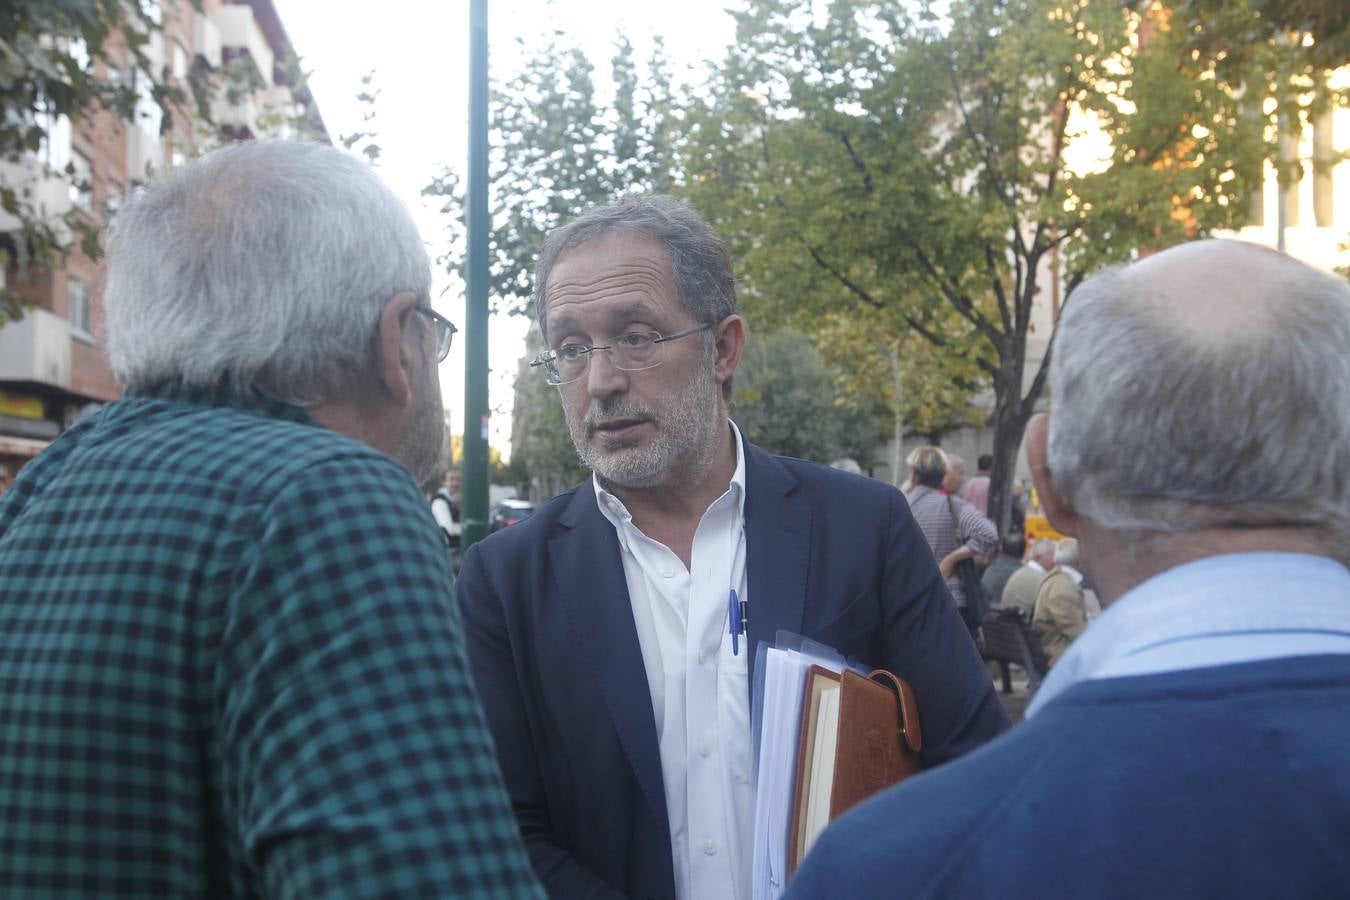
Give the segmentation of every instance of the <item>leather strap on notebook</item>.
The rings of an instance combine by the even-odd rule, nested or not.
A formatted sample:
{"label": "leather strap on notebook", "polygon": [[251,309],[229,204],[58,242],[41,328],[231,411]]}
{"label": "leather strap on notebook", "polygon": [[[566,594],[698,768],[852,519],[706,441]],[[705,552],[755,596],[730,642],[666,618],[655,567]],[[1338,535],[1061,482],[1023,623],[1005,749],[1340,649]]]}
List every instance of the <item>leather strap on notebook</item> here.
{"label": "leather strap on notebook", "polygon": [[919,752],[922,748],[922,734],[918,714],[917,701],[911,687],[906,682],[887,670],[879,669],[870,672],[870,678],[889,687],[897,694],[900,711],[900,730],[906,745],[914,752]]}

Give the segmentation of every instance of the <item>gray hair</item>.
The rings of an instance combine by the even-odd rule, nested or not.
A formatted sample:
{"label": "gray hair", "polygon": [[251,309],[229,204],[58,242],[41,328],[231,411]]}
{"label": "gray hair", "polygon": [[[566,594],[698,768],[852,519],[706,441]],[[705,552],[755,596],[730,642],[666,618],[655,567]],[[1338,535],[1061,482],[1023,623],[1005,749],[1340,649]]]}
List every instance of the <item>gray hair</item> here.
{"label": "gray hair", "polygon": [[1058,542],[1054,549],[1053,559],[1056,565],[1075,565],[1079,559],[1079,542],[1072,538],[1066,538]]}
{"label": "gray hair", "polygon": [[1225,324],[1217,338],[1170,315],[1166,299],[1115,267],[1084,281],[1067,305],[1055,335],[1051,377],[1055,396],[1048,445],[1048,463],[1054,482],[1078,513],[1112,530],[1145,530],[1171,534],[1222,526],[1325,526],[1350,534],[1350,285],[1283,257],[1271,260],[1269,277],[1251,288],[1261,300],[1260,323]]}
{"label": "gray hair", "polygon": [[1030,555],[1034,558],[1054,558],[1054,553],[1057,547],[1057,542],[1049,538],[1039,538],[1033,542]]}
{"label": "gray hair", "polygon": [[546,290],[551,269],[564,252],[603,235],[616,231],[640,235],[661,243],[668,251],[675,282],[682,306],[698,322],[716,323],[738,311],[732,265],[726,246],[705,219],[687,203],[663,194],[629,194],[612,204],[590,208],[565,225],[555,229],[549,234],[541,250],[535,273],[535,311],[542,331],[547,341]]}
{"label": "gray hair", "polygon": [[108,237],[106,303],[108,353],[114,373],[129,391],[167,385],[199,389],[223,388],[236,395],[258,394],[301,406],[335,400],[360,390],[374,372],[374,334],[381,312],[392,296],[409,291],[423,304],[429,303],[430,265],[425,246],[406,207],[365,163],[328,145],[260,140],[237,143],[161,176],[116,215]]}

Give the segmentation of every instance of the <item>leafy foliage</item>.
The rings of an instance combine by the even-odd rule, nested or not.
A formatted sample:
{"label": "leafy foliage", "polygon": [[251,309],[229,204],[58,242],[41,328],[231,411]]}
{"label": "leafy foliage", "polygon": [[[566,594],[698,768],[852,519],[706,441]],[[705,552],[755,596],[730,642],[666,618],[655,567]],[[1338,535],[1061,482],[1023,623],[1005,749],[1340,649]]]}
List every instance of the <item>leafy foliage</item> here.
{"label": "leafy foliage", "polygon": [[[1175,4],[1178,28],[1186,33],[1186,44],[1204,56],[1227,62],[1229,70],[1236,69],[1274,42],[1283,42],[1286,60],[1312,70],[1331,70],[1350,63],[1350,6],[1342,0],[1183,0]],[[1287,40],[1296,35],[1310,37],[1309,42]]]}
{"label": "leafy foliage", "polygon": [[745,437],[774,453],[825,463],[845,455],[855,458],[867,471],[873,467],[876,448],[887,438],[882,429],[889,418],[864,399],[848,396],[839,390],[844,376],[828,365],[810,338],[799,332],[786,330],[766,336],[751,335],[734,383],[734,416]]}
{"label": "leafy foliage", "polygon": [[376,129],[377,103],[381,90],[375,86],[376,71],[370,70],[361,77],[361,88],[355,99],[362,107],[362,123],[359,130],[339,136],[339,143],[346,149],[350,151],[354,149],[365,157],[371,166],[377,166],[382,150],[381,146],[375,141],[378,136]]}
{"label": "leafy foliage", "polygon": [[[894,346],[906,331],[926,341],[933,356],[923,361],[937,382],[977,379],[994,392],[995,463],[991,511],[1005,518],[1012,467],[1026,422],[1045,386],[1048,357],[1035,372],[1026,370],[1033,306],[1055,269],[1070,292],[1088,272],[1145,248],[1162,247],[1240,220],[1238,197],[1259,170],[1259,128],[1215,81],[1178,67],[1176,39],[1164,21],[1144,21],[1127,8],[1099,0],[954,0],[944,16],[887,2],[835,0],[824,7],[809,0],[750,0],[738,18],[738,39],[703,108],[692,112],[684,156],[689,192],[734,242],[755,313],[789,324],[866,316],[879,344]],[[1094,160],[1074,154],[1090,125],[1111,139]],[[959,415],[961,400],[954,397],[934,414]],[[889,374],[873,366],[878,382]]]}
{"label": "leafy foliage", "polygon": [[[516,377],[511,440],[511,469],[516,481],[527,487],[529,497],[541,502],[581,482],[587,474],[576,453],[565,422],[557,389],[547,383],[538,371],[523,364]],[[532,324],[527,337],[527,356],[532,357],[543,349],[543,341],[537,325]]]}
{"label": "leafy foliage", "polygon": [[[210,95],[200,69],[193,69],[186,84],[175,81],[166,67],[157,71],[148,54],[152,39],[163,33],[158,20],[143,4],[109,0],[10,0],[0,6],[0,159],[12,165],[37,158],[55,122],[64,117],[76,123],[102,110],[126,120],[134,120],[142,82],[148,79],[150,94],[161,109],[161,132],[168,132],[176,112],[187,113],[195,103],[195,114],[206,119]],[[0,238],[0,267],[17,263],[22,271],[59,267],[68,250],[71,233],[79,235],[87,252],[97,255],[97,225],[72,212],[62,221],[53,221],[39,206],[33,192],[37,179],[22,168],[13,183],[0,176],[0,208],[18,224]],[[0,322],[23,315],[24,302],[9,289],[0,289]],[[43,176],[75,176],[73,165],[60,173],[43,170]]]}
{"label": "leafy foliage", "polygon": [[[491,296],[497,307],[507,312],[529,313],[534,263],[547,232],[585,208],[631,191],[668,191],[672,183],[671,112],[674,102],[665,53],[659,41],[645,66],[640,66],[631,42],[620,39],[610,64],[614,95],[606,100],[596,86],[594,66],[579,48],[561,48],[554,42],[531,54],[524,70],[493,92],[489,202],[493,226],[490,241]],[[457,223],[464,221],[464,198],[458,173],[446,168],[424,190],[424,195],[444,197],[443,211]],[[464,276],[464,248],[457,243],[443,260],[451,272]]]}

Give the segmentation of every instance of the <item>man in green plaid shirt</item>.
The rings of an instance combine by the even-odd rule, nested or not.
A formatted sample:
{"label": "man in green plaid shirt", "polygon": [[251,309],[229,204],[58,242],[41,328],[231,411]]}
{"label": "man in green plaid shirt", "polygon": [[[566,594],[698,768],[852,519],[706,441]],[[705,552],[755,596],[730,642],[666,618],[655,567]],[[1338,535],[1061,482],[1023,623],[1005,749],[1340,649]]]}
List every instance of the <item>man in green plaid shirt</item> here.
{"label": "man in green plaid shirt", "polygon": [[416,482],[438,463],[443,429],[436,365],[448,350],[453,326],[430,310],[428,256],[407,211],[363,164],[326,146],[250,141],[165,175],[119,214],[110,235],[106,295],[108,354],[127,396],[72,428],[22,471],[0,503],[0,895],[7,897],[538,897],[466,666],[447,553]]}

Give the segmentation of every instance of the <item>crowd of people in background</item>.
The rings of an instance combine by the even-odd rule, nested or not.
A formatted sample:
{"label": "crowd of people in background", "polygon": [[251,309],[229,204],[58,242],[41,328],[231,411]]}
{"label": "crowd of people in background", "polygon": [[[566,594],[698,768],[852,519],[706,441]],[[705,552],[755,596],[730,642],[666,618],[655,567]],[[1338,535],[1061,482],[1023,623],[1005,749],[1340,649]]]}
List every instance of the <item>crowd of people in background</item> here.
{"label": "crowd of people in background", "polygon": [[979,456],[976,474],[967,479],[963,457],[931,444],[915,448],[907,457],[908,477],[903,488],[912,512],[932,550],[955,603],[977,643],[981,641],[981,625],[990,608],[1013,608],[1029,624],[1053,665],[1101,610],[1097,595],[1078,565],[1079,545],[1076,539],[1035,538],[1029,547],[1024,529],[1028,496],[1020,479],[1015,481],[1010,510],[1011,527],[1000,537],[996,524],[988,516],[988,498],[993,457],[987,454]]}

